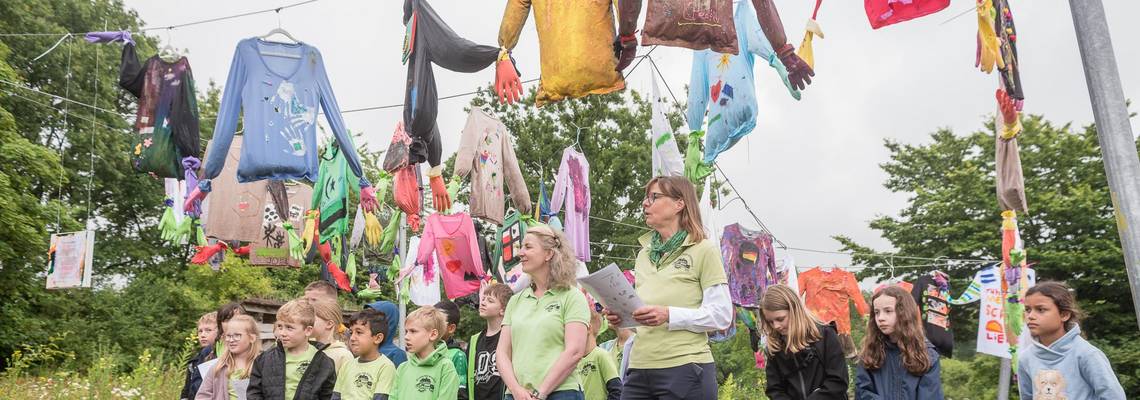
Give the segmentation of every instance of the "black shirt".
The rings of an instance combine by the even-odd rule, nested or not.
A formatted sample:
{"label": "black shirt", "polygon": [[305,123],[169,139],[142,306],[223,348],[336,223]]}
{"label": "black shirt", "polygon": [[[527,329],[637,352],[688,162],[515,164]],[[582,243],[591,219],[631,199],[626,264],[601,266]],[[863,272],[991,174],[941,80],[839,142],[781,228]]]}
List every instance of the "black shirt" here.
{"label": "black shirt", "polygon": [[469,377],[469,383],[474,385],[474,400],[490,399],[497,400],[501,399],[505,391],[505,385],[499,374],[496,361],[496,352],[500,335],[497,333],[491,336],[486,336],[485,332],[480,334],[475,346],[476,352],[473,360],[469,360],[474,366],[474,372],[473,377]]}

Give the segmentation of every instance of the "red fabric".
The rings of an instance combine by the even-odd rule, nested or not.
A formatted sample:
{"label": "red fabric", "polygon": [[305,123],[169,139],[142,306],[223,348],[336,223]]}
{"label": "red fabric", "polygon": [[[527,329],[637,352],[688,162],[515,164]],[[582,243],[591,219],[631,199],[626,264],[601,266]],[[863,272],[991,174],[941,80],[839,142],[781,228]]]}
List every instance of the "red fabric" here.
{"label": "red fabric", "polygon": [[419,218],[421,207],[421,196],[417,174],[415,169],[417,165],[410,165],[396,171],[394,178],[394,191],[395,201],[397,205],[407,216],[407,221],[412,231],[418,231],[420,222]]}
{"label": "red fabric", "polygon": [[219,241],[214,244],[206,246],[198,246],[198,251],[192,258],[190,262],[194,264],[205,264],[212,257],[218,253],[224,251],[228,247],[224,241]]}
{"label": "red fabric", "polygon": [[247,244],[248,245],[242,246],[234,250],[235,255],[243,257],[247,257],[250,255],[251,247],[251,246]]}
{"label": "red fabric", "polygon": [[950,0],[864,0],[866,13],[871,26],[875,29],[928,15],[942,10],[949,6]]}
{"label": "red fabric", "polygon": [[834,321],[837,325],[839,334],[851,334],[851,325],[848,302],[854,300],[857,311],[862,315],[867,315],[870,310],[859,288],[853,273],[837,268],[828,273],[817,267],[798,275],[798,281],[801,294],[805,294],[805,306],[819,319],[825,323]]}

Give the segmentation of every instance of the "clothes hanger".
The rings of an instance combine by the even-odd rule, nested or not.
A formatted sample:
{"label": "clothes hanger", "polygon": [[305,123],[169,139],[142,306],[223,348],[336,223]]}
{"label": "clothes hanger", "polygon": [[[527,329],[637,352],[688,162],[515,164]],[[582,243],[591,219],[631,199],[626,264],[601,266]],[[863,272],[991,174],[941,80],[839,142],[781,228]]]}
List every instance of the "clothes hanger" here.
{"label": "clothes hanger", "polygon": [[584,128],[577,125],[571,121],[570,124],[576,128],[576,133],[575,140],[571,147],[575,148],[579,153],[584,153],[579,145],[580,134]]}
{"label": "clothes hanger", "polygon": [[181,57],[176,50],[172,45],[171,33],[171,29],[167,28],[167,38],[166,42],[159,52],[159,58],[165,61],[169,62],[173,62],[178,61]]}
{"label": "clothes hanger", "polygon": [[[277,27],[271,30],[265,34],[259,37],[260,40],[273,43],[292,44],[299,44],[302,42],[297,39],[286,30],[281,27],[280,10],[279,7],[276,11],[278,23]],[[287,58],[300,59],[302,55],[289,53],[260,50],[259,54],[267,56],[271,56]],[[275,34],[279,34],[292,41],[292,43],[287,42],[271,41],[267,39]]]}

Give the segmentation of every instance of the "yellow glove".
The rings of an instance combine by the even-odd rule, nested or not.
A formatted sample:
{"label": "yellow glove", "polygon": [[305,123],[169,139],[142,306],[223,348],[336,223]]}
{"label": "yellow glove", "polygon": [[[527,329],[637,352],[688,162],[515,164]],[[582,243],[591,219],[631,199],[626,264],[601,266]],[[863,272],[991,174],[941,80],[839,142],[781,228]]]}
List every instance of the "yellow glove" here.
{"label": "yellow glove", "polygon": [[823,39],[824,35],[819,24],[813,19],[809,19],[806,25],[804,38],[797,52],[797,54],[808,66],[814,70],[814,57],[812,45],[813,36],[817,36]]}
{"label": "yellow glove", "polygon": [[365,215],[365,237],[368,245],[375,247],[379,244],[382,233],[382,227],[374,213],[366,212]]}
{"label": "yellow glove", "polygon": [[977,10],[978,20],[978,43],[976,57],[976,66],[980,68],[983,72],[991,73],[995,64],[1002,69],[1006,67],[1000,53],[1000,41],[997,36],[994,28],[995,24],[996,12],[991,1],[987,0],[978,0]]}

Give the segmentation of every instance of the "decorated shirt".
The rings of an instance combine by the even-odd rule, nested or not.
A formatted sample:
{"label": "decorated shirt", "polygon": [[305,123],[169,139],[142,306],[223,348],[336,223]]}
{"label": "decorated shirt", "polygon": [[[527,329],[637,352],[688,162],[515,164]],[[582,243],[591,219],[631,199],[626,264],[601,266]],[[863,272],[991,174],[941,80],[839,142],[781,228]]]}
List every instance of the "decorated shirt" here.
{"label": "decorated shirt", "polygon": [[834,321],[837,325],[839,334],[848,336],[851,332],[851,325],[848,301],[854,301],[857,311],[862,315],[867,315],[870,310],[859,288],[853,273],[837,268],[827,271],[817,267],[798,275],[798,283],[801,294],[805,294],[805,305],[817,318],[826,323]]}

